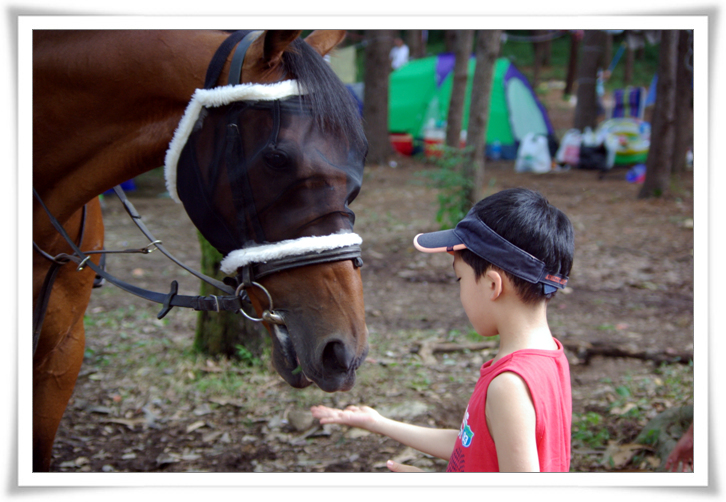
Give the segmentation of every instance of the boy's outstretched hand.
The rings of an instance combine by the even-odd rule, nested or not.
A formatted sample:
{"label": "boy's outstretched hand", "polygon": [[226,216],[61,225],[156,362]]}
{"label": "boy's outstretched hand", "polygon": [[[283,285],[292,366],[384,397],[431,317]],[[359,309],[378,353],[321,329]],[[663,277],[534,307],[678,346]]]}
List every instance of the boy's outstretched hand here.
{"label": "boy's outstretched hand", "polygon": [[374,428],[377,423],[382,417],[376,410],[366,406],[349,406],[344,410],[330,408],[321,405],[310,407],[313,417],[319,419],[321,424],[327,424],[332,423],[346,425],[359,428],[373,432],[375,432]]}

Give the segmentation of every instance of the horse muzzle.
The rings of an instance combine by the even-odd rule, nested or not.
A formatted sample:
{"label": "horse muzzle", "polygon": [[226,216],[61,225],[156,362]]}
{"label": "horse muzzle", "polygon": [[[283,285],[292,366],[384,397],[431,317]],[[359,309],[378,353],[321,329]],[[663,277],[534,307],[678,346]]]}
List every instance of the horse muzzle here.
{"label": "horse muzzle", "polygon": [[331,335],[321,338],[311,336],[314,326],[305,326],[305,322],[284,313],[280,316],[285,320],[285,324],[268,324],[273,343],[273,364],[276,370],[288,384],[296,388],[304,388],[314,383],[324,392],[347,391],[354,387],[357,370],[365,359],[368,352],[367,337],[367,327],[361,337],[355,336],[341,336]]}

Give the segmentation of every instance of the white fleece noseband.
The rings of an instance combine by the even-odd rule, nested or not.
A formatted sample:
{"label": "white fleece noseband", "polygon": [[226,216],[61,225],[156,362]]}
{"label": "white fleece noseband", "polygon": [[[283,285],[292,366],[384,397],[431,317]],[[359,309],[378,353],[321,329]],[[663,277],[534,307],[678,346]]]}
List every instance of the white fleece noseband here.
{"label": "white fleece noseband", "polygon": [[221,86],[211,89],[197,89],[194,93],[176,130],[167,150],[165,160],[165,175],[167,189],[171,198],[177,202],[181,203],[176,188],[176,174],[177,164],[182,151],[189,137],[193,130],[203,108],[218,107],[241,101],[273,101],[306,94],[296,80],[287,80],[271,84],[245,84]]}
{"label": "white fleece noseband", "polygon": [[269,244],[257,245],[230,252],[221,262],[220,269],[227,274],[232,274],[240,267],[255,263],[265,263],[269,261],[292,256],[297,256],[314,252],[319,252],[361,244],[363,239],[357,234],[350,232],[333,234],[325,236],[311,236],[277,242]]}

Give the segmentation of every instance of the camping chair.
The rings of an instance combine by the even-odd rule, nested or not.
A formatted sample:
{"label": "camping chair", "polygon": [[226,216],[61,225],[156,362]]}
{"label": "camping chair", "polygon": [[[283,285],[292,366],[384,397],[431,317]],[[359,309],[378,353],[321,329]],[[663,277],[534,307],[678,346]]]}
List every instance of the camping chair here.
{"label": "camping chair", "polygon": [[644,117],[645,103],[647,95],[647,90],[643,87],[631,87],[629,86],[624,89],[615,90],[613,94],[614,103],[611,113],[610,118],[620,118],[631,117],[641,119]]}

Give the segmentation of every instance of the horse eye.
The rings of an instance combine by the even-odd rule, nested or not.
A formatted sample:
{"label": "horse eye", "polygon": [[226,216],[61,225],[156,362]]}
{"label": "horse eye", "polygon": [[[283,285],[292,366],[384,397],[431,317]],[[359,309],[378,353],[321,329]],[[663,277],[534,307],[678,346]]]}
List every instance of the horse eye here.
{"label": "horse eye", "polygon": [[266,164],[270,167],[274,169],[280,169],[288,166],[290,161],[288,155],[284,152],[280,150],[271,149],[266,151],[263,155],[264,160]]}

